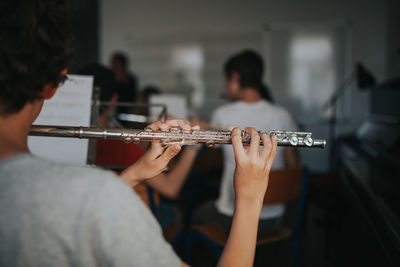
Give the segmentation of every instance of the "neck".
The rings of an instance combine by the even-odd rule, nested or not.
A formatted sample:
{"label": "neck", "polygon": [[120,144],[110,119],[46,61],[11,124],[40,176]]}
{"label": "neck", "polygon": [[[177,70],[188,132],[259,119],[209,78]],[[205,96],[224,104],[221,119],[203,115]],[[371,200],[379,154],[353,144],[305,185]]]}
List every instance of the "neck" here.
{"label": "neck", "polygon": [[0,159],[12,156],[17,154],[29,152],[27,143],[28,135],[29,130],[32,123],[36,117],[38,112],[36,112],[38,103],[30,103],[25,105],[22,110],[17,113],[5,116],[0,114]]}
{"label": "neck", "polygon": [[244,88],[239,91],[239,95],[238,99],[243,102],[250,103],[252,103],[260,101],[261,99],[260,93],[256,89],[252,88]]}

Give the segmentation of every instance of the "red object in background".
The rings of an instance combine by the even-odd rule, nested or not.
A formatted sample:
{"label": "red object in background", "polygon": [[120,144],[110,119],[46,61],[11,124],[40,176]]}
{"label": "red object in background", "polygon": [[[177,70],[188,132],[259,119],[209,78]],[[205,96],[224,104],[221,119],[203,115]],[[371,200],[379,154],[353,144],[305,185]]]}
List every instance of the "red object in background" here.
{"label": "red object in background", "polygon": [[98,140],[96,150],[96,157],[95,164],[101,166],[128,166],[132,164],[138,160],[145,152],[136,144],[132,143],[126,143],[122,141],[118,140]]}

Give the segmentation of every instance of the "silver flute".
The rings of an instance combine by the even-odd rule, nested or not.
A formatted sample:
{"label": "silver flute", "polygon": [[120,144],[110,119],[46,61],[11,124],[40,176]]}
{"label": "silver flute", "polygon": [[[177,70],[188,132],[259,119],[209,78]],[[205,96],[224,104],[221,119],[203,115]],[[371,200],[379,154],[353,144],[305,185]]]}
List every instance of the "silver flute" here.
{"label": "silver flute", "polygon": [[[126,142],[154,141],[159,140],[163,146],[175,144],[186,145],[205,144],[210,147],[216,144],[232,144],[231,140],[232,132],[228,130],[184,130],[180,128],[174,128],[167,130],[154,131],[149,128],[141,129],[102,128],[88,127],[60,126],[38,125],[33,125],[30,130],[29,135],[36,136],[66,137],[75,138],[80,138],[114,140],[122,140]],[[322,139],[313,138],[311,132],[297,132],[287,131],[272,130],[264,132],[270,136],[275,135],[278,139],[278,146],[307,147],[325,148],[326,144],[326,140]],[[242,130],[242,143],[249,144],[251,140],[251,136]],[[259,141],[262,145],[262,140]]]}

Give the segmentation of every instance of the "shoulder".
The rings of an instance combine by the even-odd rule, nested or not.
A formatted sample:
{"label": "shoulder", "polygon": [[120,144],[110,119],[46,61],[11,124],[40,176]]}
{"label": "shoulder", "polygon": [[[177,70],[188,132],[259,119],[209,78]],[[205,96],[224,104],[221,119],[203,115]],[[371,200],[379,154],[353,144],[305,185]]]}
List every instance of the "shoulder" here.
{"label": "shoulder", "polygon": [[269,112],[282,119],[291,119],[291,116],[287,109],[277,104],[271,103],[267,101],[263,101],[263,105],[265,109]]}
{"label": "shoulder", "polygon": [[[98,217],[110,216],[113,217],[123,217],[127,214],[132,214],[139,217],[144,212],[146,212],[146,208],[133,189],[129,185],[113,172],[94,167],[86,167],[72,166],[59,163],[54,163],[41,159],[36,159],[39,164],[36,165],[44,168],[42,180],[46,182],[48,186],[65,198],[64,194],[61,190],[68,192],[69,196],[74,196],[76,203],[84,204],[93,216]],[[41,175],[37,171],[34,176]],[[49,167],[50,163],[53,166]]]}
{"label": "shoulder", "polygon": [[270,114],[273,114],[273,116],[278,123],[280,128],[283,130],[294,130],[294,131],[298,129],[298,127],[294,117],[292,116],[288,110],[281,106],[273,104],[270,104],[271,106]]}
{"label": "shoulder", "polygon": [[238,108],[238,102],[235,102],[231,103],[225,104],[215,109],[214,114],[214,115],[225,114],[228,112],[233,112],[237,110]]}
{"label": "shoulder", "polygon": [[283,107],[279,106],[275,106],[276,110],[276,111],[282,119],[291,120],[292,116],[290,114],[288,110],[287,110]]}
{"label": "shoulder", "polygon": [[217,108],[216,108],[211,117],[211,122],[215,124],[220,124],[226,121],[229,116],[233,114],[236,110],[236,102],[232,103],[230,103],[220,106]]}
{"label": "shoulder", "polygon": [[112,181],[118,183],[123,182],[114,173],[97,168],[76,166],[55,162],[28,154],[25,154],[15,158],[9,161],[5,170],[10,169],[9,170],[15,178],[16,182],[24,182],[31,184],[45,184],[55,190],[59,190],[62,188],[78,194],[80,193],[84,194],[90,191],[94,191],[100,186],[111,180]]}

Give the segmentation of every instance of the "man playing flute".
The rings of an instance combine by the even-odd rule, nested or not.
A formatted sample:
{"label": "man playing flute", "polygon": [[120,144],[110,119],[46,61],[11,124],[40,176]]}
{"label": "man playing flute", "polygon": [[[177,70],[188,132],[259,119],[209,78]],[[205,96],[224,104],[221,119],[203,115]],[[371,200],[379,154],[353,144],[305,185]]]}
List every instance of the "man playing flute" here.
{"label": "man playing flute", "polygon": [[[151,148],[141,159],[125,171],[122,179],[113,173],[93,168],[69,166],[44,160],[30,154],[27,144],[28,132],[33,122],[40,113],[43,103],[54,95],[67,72],[72,54],[73,37],[69,31],[66,3],[61,0],[3,0],[0,4],[0,193],[0,266],[187,266],[176,255],[168,243],[163,239],[159,225],[145,206],[124,180],[129,181],[131,185],[155,176],[165,168],[171,158],[181,150],[179,144],[163,148],[159,142],[153,142]],[[246,129],[252,138],[251,145],[244,147],[240,135],[240,128],[233,129],[232,140],[236,162],[235,181],[236,202],[232,227],[228,241],[218,266],[253,266],[258,220],[267,186],[270,169],[276,153],[277,138],[259,134],[253,129]],[[165,123],[157,122],[149,126],[154,130],[167,129],[178,126],[188,130],[193,129],[182,120],[172,120]],[[260,151],[260,139],[265,143]]]}

